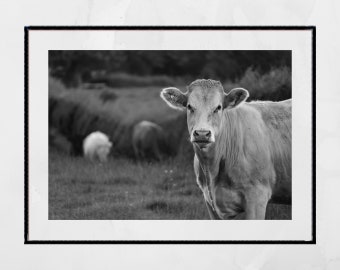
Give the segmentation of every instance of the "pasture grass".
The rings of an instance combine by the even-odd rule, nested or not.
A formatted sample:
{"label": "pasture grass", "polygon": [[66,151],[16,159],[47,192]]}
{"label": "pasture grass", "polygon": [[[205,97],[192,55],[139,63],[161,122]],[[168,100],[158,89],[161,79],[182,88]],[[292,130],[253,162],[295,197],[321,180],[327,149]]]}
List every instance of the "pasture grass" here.
{"label": "pasture grass", "polygon": [[108,163],[104,164],[93,163],[81,157],[70,157],[50,150],[49,163],[49,219],[112,219],[116,220],[129,219],[209,219],[202,197],[193,179],[193,174],[191,170],[175,166],[174,161],[170,160],[155,164],[151,163],[137,163],[128,159],[110,159]]}
{"label": "pasture grass", "polygon": [[[202,220],[210,219],[201,193],[196,184],[192,166],[181,164],[173,159],[155,163],[137,163],[129,159],[121,158],[110,159],[108,163],[104,164],[93,163],[81,157],[72,157],[56,151],[51,150],[49,154],[49,219],[56,220],[138,220],[142,219],[151,220]],[[291,214],[290,206],[268,205],[267,219],[291,219]]]}

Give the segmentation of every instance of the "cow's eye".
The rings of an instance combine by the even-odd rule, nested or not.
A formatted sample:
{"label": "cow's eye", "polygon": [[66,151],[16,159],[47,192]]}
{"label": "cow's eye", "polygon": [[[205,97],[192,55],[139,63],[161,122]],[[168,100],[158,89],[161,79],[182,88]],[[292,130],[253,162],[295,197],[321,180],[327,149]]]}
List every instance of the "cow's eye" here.
{"label": "cow's eye", "polygon": [[188,103],[187,108],[190,112],[193,112],[194,111],[193,107],[189,104]]}
{"label": "cow's eye", "polygon": [[221,105],[218,105],[214,111],[214,113],[216,113],[221,110]]}

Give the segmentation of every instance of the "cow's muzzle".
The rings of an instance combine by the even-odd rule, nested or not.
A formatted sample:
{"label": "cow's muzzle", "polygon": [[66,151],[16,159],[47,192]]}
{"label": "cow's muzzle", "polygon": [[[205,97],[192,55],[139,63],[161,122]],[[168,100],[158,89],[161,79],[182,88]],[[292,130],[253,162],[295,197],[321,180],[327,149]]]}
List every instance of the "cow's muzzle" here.
{"label": "cow's muzzle", "polygon": [[202,130],[194,130],[192,136],[192,142],[198,144],[198,146],[203,147],[211,143],[212,141],[212,134],[210,130],[204,130],[200,129]]}

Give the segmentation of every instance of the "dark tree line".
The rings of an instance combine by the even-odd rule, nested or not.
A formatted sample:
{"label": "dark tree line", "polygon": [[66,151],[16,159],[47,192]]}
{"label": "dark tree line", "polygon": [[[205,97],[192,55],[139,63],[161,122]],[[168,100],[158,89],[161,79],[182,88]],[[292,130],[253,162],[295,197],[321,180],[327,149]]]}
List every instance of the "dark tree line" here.
{"label": "dark tree line", "polygon": [[107,74],[120,73],[143,76],[152,76],[165,75],[171,77],[194,79],[195,78],[208,78],[217,79],[223,81],[236,79],[242,76],[248,67],[252,67],[262,73],[266,72],[272,68],[284,66],[291,67],[291,51],[49,51],[49,65],[50,75],[59,78],[67,85],[77,85],[78,83],[91,80],[91,72],[96,71],[101,71]]}

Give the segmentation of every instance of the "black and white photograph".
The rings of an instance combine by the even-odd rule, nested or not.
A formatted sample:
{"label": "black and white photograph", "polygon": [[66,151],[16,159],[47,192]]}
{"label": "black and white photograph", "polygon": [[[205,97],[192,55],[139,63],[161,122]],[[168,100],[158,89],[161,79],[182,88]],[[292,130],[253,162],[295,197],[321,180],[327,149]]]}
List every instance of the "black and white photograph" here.
{"label": "black and white photograph", "polygon": [[288,50],[137,50],[117,50],[107,51],[85,50],[49,50],[48,109],[48,216],[50,220],[207,220],[253,219],[292,220],[292,215],[292,95],[292,52]]}
{"label": "black and white photograph", "polygon": [[289,243],[313,242],[315,238],[314,208],[313,139],[313,93],[312,28],[194,28],[84,28],[31,28],[26,31],[28,115],[28,176],[26,180],[26,241],[102,241],[110,243],[136,241],[140,243],[158,241],[177,243],[188,241],[203,243],[247,241],[252,244],[258,241],[285,241]]}

